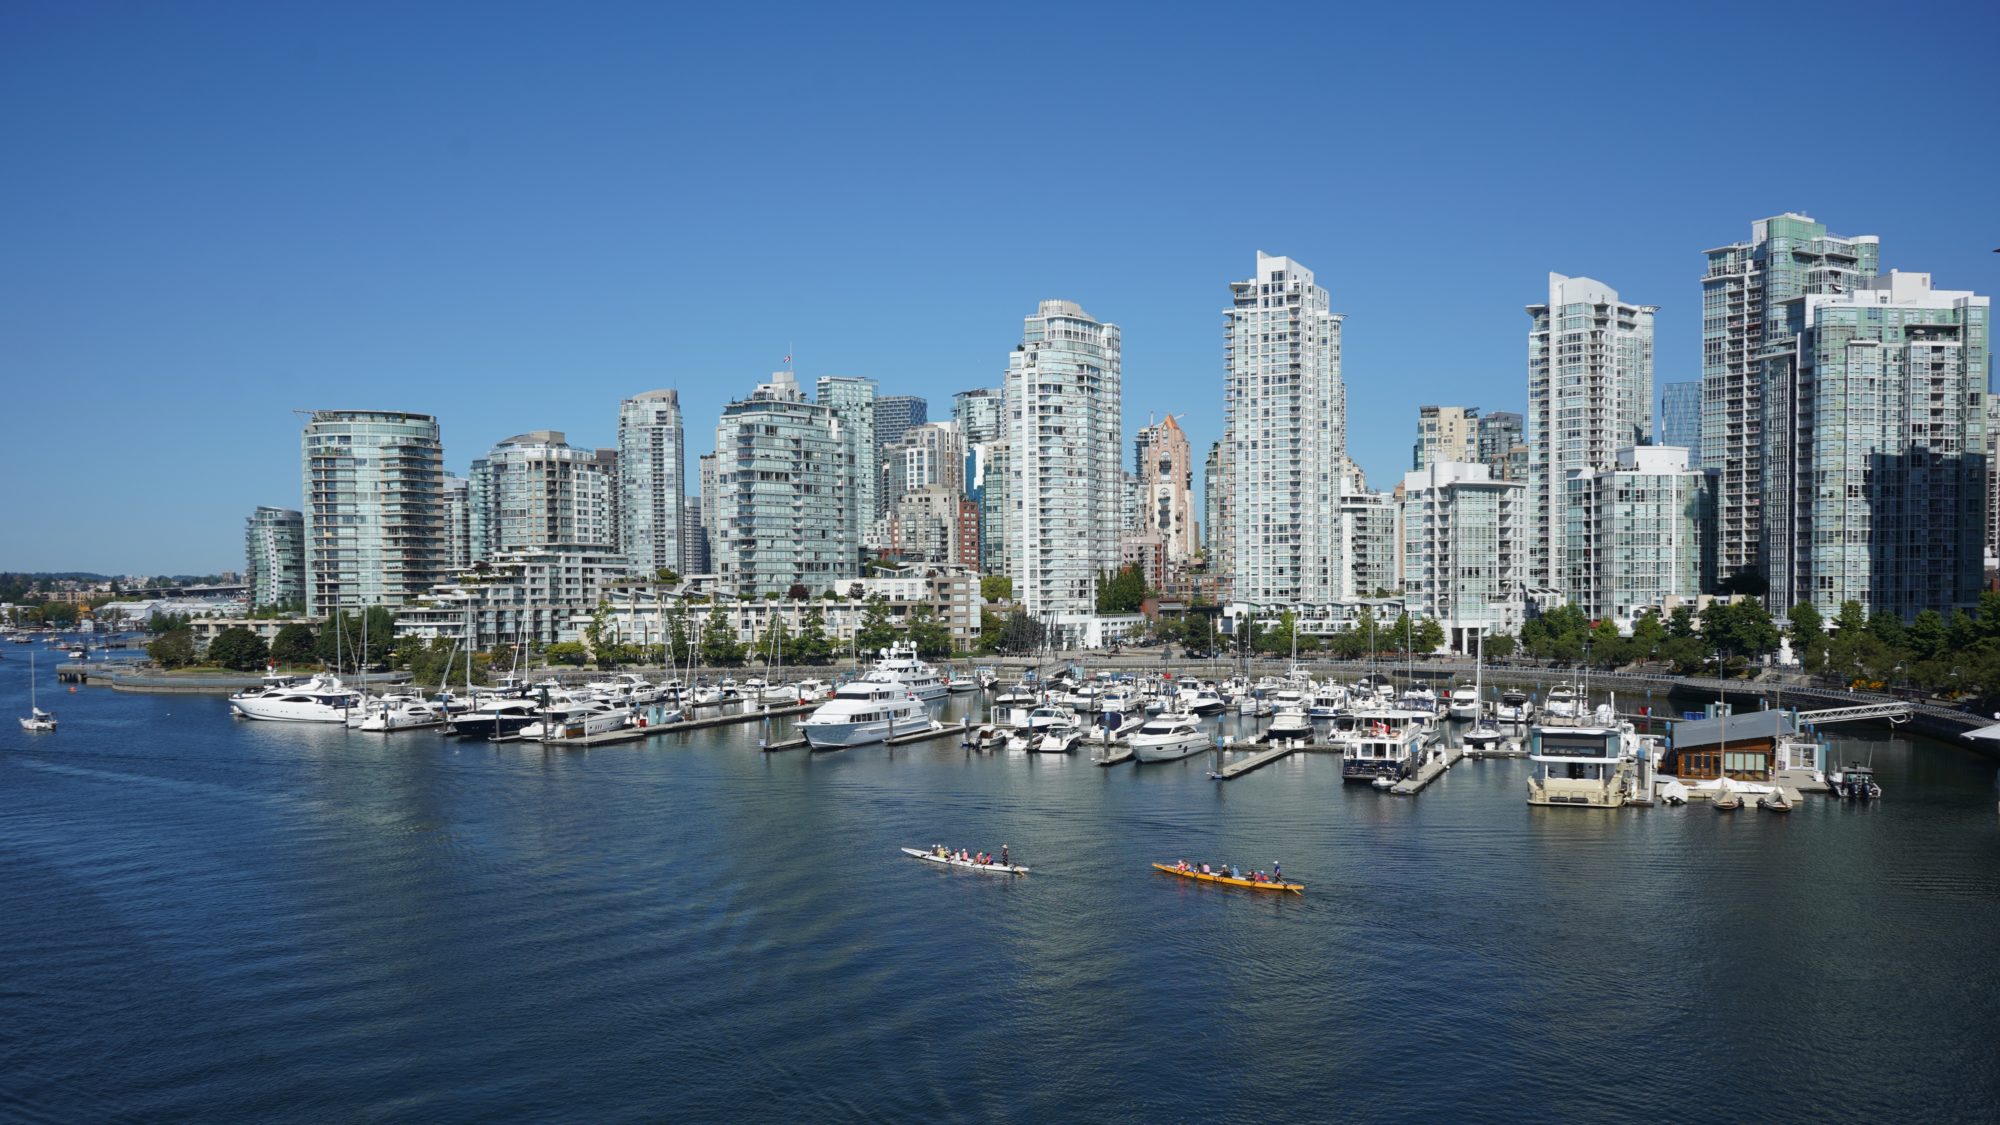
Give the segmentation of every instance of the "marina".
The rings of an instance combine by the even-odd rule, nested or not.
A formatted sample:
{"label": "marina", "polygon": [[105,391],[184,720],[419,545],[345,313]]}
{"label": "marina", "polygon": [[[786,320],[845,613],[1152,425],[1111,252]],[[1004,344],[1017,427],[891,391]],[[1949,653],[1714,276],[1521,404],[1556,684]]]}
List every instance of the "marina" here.
{"label": "marina", "polygon": [[[13,1074],[89,1074],[94,1089],[167,1115],[265,1089],[285,1097],[354,1067],[393,1076],[415,1047],[480,1019],[541,1020],[563,1041],[532,1062],[477,1040],[426,1066],[426,1084],[459,1088],[496,1067],[524,1075],[534,1096],[588,1110],[593,1095],[561,1090],[555,1070],[641,1081],[667,1064],[677,1105],[727,1098],[734,1084],[698,1075],[708,1040],[753,1043],[802,1082],[771,1095],[772,1110],[811,1116],[821,1090],[883,1089],[914,1113],[944,1108],[929,1089],[987,1081],[953,1062],[1028,1040],[1091,1045],[1091,1066],[1055,1059],[1057,1081],[1092,1080],[1094,1093],[1007,1093],[1023,1114],[1121,1119],[1287,1112],[1251,1082],[1188,1082],[1164,1030],[1177,1012],[1235,1027],[1286,1026],[1259,1051],[1301,1077],[1295,1096],[1346,1104],[1381,1088],[1382,1067],[1331,1066],[1297,1038],[1384,1037],[1401,1052],[1474,1058],[1496,1038],[1559,1054],[1608,1037],[1648,1037],[1666,1016],[1695,1025],[1689,1064],[1748,1091],[1788,1053],[1719,1031],[1766,1018],[1744,990],[1691,1006],[1632,1005],[1664,968],[1689,957],[1758,967],[1758,979],[1841,979],[1843,1004],[1813,1013],[1809,1032],[1830,1051],[1869,1051],[1882,1075],[1859,1100],[1802,1086],[1739,1107],[1764,1121],[1933,1107],[2000,1088],[1983,1064],[1883,1042],[1883,1027],[1939,1017],[1976,1021],[2000,899],[1990,864],[1996,797],[1992,763],[1957,747],[1862,724],[1825,733],[1834,762],[1871,765],[1882,799],[1840,800],[1776,775],[1794,811],[1717,813],[1697,788],[1688,804],[1600,810],[1530,807],[1523,796],[1534,762],[1498,757],[1416,769],[1417,800],[1346,782],[1332,743],[1254,746],[1270,716],[1217,715],[1200,726],[1227,751],[1113,770],[1121,745],[1053,755],[965,747],[992,705],[979,691],[930,703],[939,728],[837,753],[759,753],[796,744],[800,710],[702,706],[689,722],[620,733],[625,741],[483,742],[418,730],[383,735],[327,725],[232,721],[223,698],[81,689],[63,698],[61,730],[0,746],[12,799],[0,811],[5,893],[28,908],[0,919],[22,993],[137,958],[203,990],[122,988],[82,1021],[16,1005]],[[1560,940],[1579,916],[1621,932],[1617,958],[1590,956],[1570,999],[1594,1012],[1591,1025],[1542,1044],[1522,1029],[1551,1027],[1518,950]],[[1476,1063],[1423,1082],[1413,1118],[1476,1098],[1503,1119],[1546,1119],[1546,1086]],[[899,848],[936,839],[1004,841],[1035,874],[1018,880],[943,868],[927,879]],[[1272,894],[1160,875],[1150,864],[1188,853],[1307,876],[1304,894]],[[1602,1070],[1624,1094],[1591,1104],[1594,1119],[1647,1119],[1675,1085],[1649,1065],[1612,1057]],[[903,1013],[939,1050],[888,1066],[844,1022],[880,1009]],[[246,1049],[186,1081],[168,1026],[188,1026],[203,1043],[284,1043],[292,1057],[280,1065]],[[409,1081],[390,1076],[317,1094],[337,1117],[383,1116]],[[845,1064],[787,1043],[815,1024],[771,1016],[802,991],[820,997]],[[1091,982],[1119,1011],[1085,1011],[1055,998],[1002,1002],[1050,973]],[[1132,982],[1132,943],[1205,967],[1214,948],[1232,951],[1222,970],[1152,976],[1164,996]],[[342,1014],[324,1030],[267,1019],[299,987],[329,998]],[[351,950],[365,945],[400,963],[427,1000],[351,973]],[[27,660],[0,662],[0,686],[25,714]],[[1939,952],[1920,967],[1887,955],[1914,931]],[[877,969],[943,1000],[927,1011],[872,976]],[[1831,909],[1844,923],[1808,944],[1789,935]],[[1303,951],[1337,940],[1347,952],[1338,975]],[[1761,918],[1757,927],[1714,928],[1713,915]],[[120,922],[108,925],[86,902],[114,903]],[[1259,757],[1223,786],[1208,774]],[[137,1051],[156,1065],[95,1065]],[[454,968],[470,956],[483,966],[475,982]],[[1853,893],[1896,910],[1856,909]]]}

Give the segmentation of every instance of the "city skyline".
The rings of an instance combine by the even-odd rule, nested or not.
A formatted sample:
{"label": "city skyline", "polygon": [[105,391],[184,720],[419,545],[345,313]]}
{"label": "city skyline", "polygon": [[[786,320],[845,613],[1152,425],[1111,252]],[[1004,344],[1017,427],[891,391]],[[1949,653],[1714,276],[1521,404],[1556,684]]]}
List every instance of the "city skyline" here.
{"label": "city skyline", "polygon": [[[699,51],[704,37],[746,34],[749,15],[622,12],[553,25],[524,12],[482,14],[484,51],[458,50],[458,20],[443,10],[409,12],[393,38],[351,15],[224,8],[125,12],[116,23],[53,8],[19,14],[0,52],[22,119],[0,304],[12,385],[45,395],[46,424],[17,428],[1,463],[18,479],[48,479],[50,465],[91,504],[50,505],[26,489],[0,500],[0,520],[41,529],[8,545],[7,569],[194,572],[234,567],[243,512],[301,502],[283,472],[295,455],[296,409],[371,409],[436,415],[453,473],[509,435],[548,428],[592,449],[616,445],[616,403],[650,388],[678,389],[690,425],[689,472],[725,402],[792,358],[801,381],[854,374],[945,411],[953,393],[998,385],[1022,307],[1066,299],[1123,328],[1128,377],[1120,436],[1173,412],[1201,451],[1223,433],[1216,308],[1256,248],[1309,263],[1342,314],[1351,456],[1375,484],[1405,469],[1414,409],[1423,402],[1522,410],[1519,314],[1550,272],[1601,279],[1658,307],[1656,384],[1700,378],[1703,251],[1743,239],[1750,221],[1794,211],[1883,239],[1882,268],[1929,272],[1941,288],[1992,293],[1999,278],[1987,214],[1998,161],[1981,146],[1886,195],[1866,178],[1829,177],[1808,160],[1759,162],[1724,180],[1705,172],[1714,130],[1738,110],[1727,91],[1694,78],[1715,20],[1692,8],[1649,24],[1645,58],[1612,49],[1626,31],[1561,22],[1532,35],[1497,13],[1466,12],[1460,38],[1422,36],[1416,13],[1341,15],[1340,36],[1372,45],[1336,69],[1301,45],[1272,44],[1252,29],[1163,13],[1147,27],[1145,64],[1085,47],[1125,33],[1116,16],[1080,13],[1078,32],[1027,64],[1047,99],[1111,128],[1116,155],[1053,188],[1023,193],[990,170],[1035,104],[959,74],[1017,64],[996,16],[969,14],[952,50],[925,50],[927,29],[808,12],[758,35],[766,58],[798,81],[723,95],[722,62]],[[1641,128],[1573,136],[1562,191],[1533,148],[1513,142],[1514,108],[1554,75],[1615,91]],[[1943,41],[1888,38],[1868,62],[1873,80],[1975,108],[1992,101],[1975,33]],[[1290,122],[1244,119],[1230,95],[1247,54],[1266,65],[1275,97],[1343,107],[1337,145],[1295,146]],[[1283,142],[1313,204],[1276,210],[1225,206],[1247,147]],[[1802,52],[1846,41],[1843,19],[1737,13],[1732,35],[1778,34]],[[1410,294],[1435,290],[1439,256],[1471,237],[1479,251],[1453,258],[1450,331],[1437,332]],[[1892,135],[1906,112],[1866,99],[1842,105],[1848,128]],[[1056,205],[1068,214],[1065,237],[1024,252],[1017,235]],[[913,252],[954,258],[953,284],[909,285]],[[107,454],[76,459],[77,430],[117,431]],[[1620,225],[1575,201],[1588,193],[1646,217]],[[176,484],[166,499],[130,486],[138,465]],[[882,293],[900,302],[895,336],[877,329]],[[934,139],[920,161],[889,145],[917,133]],[[1991,27],[1992,12],[1969,6],[1959,26]],[[890,96],[916,82],[936,96]]]}

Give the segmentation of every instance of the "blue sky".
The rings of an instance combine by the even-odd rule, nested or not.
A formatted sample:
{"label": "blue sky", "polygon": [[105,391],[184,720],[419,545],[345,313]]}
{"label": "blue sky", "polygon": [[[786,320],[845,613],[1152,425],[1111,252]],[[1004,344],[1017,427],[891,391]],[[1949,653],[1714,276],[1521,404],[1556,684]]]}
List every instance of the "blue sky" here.
{"label": "blue sky", "polygon": [[1066,297],[1124,328],[1126,430],[1172,410],[1202,448],[1220,433],[1220,312],[1259,248],[1311,266],[1344,314],[1351,451],[1380,488],[1403,469],[1420,403],[1523,407],[1526,314],[1552,270],[1601,278],[1629,299],[1658,305],[1657,380],[1698,378],[1700,251],[1747,236],[1753,218],[1800,209],[1845,234],[1880,234],[1886,267],[1931,271],[1943,288],[1999,289],[1993,5],[1265,6],[1237,15],[1218,5],[806,7],[630,4],[39,4],[0,7],[0,381],[10,418],[0,445],[0,569],[199,571],[241,567],[242,518],[257,503],[299,506],[297,408],[364,406],[440,414],[451,469],[525,429],[561,428],[578,444],[610,444],[620,396],[660,386],[680,387],[693,450],[707,450],[718,410],[794,353],[799,375],[868,374],[888,393],[923,393],[941,418],[954,390],[997,384],[1023,318],[1041,298]]}

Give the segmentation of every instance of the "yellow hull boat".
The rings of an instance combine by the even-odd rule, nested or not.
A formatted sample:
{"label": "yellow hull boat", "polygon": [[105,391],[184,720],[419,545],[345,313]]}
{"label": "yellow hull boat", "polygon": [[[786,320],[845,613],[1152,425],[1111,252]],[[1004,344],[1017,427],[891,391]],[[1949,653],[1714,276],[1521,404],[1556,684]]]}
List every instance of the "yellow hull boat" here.
{"label": "yellow hull boat", "polygon": [[1248,879],[1241,879],[1215,874],[1206,874],[1193,870],[1184,871],[1173,865],[1155,863],[1151,864],[1156,870],[1181,877],[1268,892],[1288,892],[1302,894],[1305,888],[1303,884],[1275,882],[1258,882]]}

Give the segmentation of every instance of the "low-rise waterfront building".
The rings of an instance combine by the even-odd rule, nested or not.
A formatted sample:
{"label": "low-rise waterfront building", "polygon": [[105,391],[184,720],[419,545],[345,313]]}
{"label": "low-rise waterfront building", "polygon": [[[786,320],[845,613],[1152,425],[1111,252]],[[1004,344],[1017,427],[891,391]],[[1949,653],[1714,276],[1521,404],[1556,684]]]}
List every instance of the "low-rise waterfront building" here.
{"label": "low-rise waterfront building", "polygon": [[397,616],[397,634],[464,639],[470,629],[475,648],[486,649],[500,643],[550,643],[577,639],[575,617],[592,611],[614,585],[630,576],[623,556],[610,551],[565,547],[540,549],[514,548],[500,553],[405,605]]}

